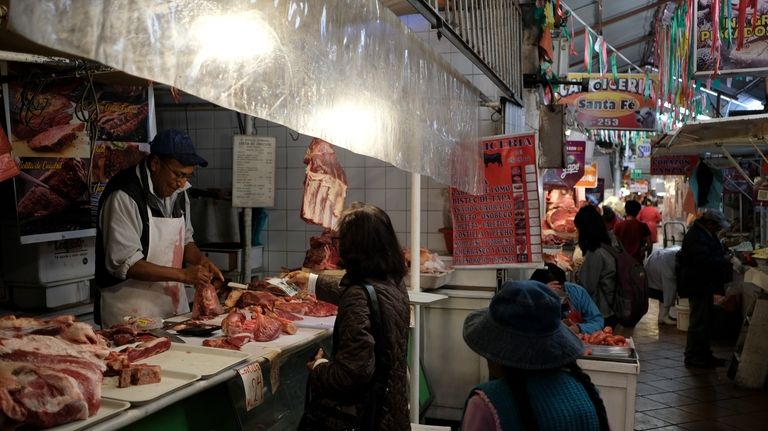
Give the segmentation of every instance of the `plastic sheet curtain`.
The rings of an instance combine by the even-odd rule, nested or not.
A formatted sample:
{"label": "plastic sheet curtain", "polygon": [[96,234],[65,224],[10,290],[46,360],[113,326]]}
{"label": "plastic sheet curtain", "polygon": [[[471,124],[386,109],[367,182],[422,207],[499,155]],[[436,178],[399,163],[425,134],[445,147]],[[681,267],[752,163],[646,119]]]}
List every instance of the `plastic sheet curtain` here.
{"label": "plastic sheet curtain", "polygon": [[224,107],[284,125],[306,135],[318,137],[343,148],[390,163],[403,170],[425,175],[473,194],[482,191],[482,164],[477,144],[479,91],[406,27],[393,13],[375,0],[174,0],[55,0],[41,1],[13,0],[9,21],[11,30],[45,46],[90,59],[139,77],[164,83]]}

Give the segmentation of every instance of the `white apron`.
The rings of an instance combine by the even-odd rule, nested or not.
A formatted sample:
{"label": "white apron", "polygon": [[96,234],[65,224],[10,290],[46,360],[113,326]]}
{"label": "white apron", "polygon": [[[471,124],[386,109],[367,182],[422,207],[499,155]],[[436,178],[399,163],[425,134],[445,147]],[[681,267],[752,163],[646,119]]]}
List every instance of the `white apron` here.
{"label": "white apron", "polygon": [[[123,282],[111,287],[102,289],[101,309],[102,327],[106,328],[115,324],[123,322],[125,316],[137,316],[157,318],[165,318],[175,315],[189,312],[189,305],[186,293],[182,283],[176,282],[153,282],[128,279]],[[167,267],[181,268],[183,260],[185,232],[185,217],[172,218],[154,217],[148,209],[149,215],[149,237],[148,254],[146,258],[148,262]]]}

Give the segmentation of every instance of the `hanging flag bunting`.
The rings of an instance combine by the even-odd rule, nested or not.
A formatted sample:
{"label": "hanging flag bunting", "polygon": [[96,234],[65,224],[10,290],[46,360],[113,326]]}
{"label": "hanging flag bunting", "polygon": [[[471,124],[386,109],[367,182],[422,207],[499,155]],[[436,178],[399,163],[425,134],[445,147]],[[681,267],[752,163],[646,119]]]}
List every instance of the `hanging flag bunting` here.
{"label": "hanging flag bunting", "polygon": [[726,0],[727,19],[726,17],[727,39],[727,47],[730,49],[732,45],[732,0]]}
{"label": "hanging flag bunting", "polygon": [[747,5],[751,0],[739,0],[738,14],[737,25],[737,44],[736,49],[737,51],[742,49],[744,44],[745,33],[746,13]]}
{"label": "hanging flag bunting", "polygon": [[592,65],[592,58],[591,54],[592,48],[592,39],[590,34],[588,30],[585,30],[584,56],[584,62],[587,73],[591,73]]}
{"label": "hanging flag bunting", "polygon": [[616,58],[617,56],[615,52],[611,54],[611,65],[612,73],[614,81],[618,82],[617,62]]}
{"label": "hanging flag bunting", "polygon": [[604,73],[602,53],[602,48],[601,50],[603,37],[602,35],[598,35],[595,41],[593,48],[598,57],[598,71],[602,76]]}
{"label": "hanging flag bunting", "polygon": [[759,9],[758,4],[758,0],[752,0],[752,29],[754,33],[758,20],[758,11]]}
{"label": "hanging flag bunting", "polygon": [[604,38],[601,37],[601,46],[602,58],[601,75],[604,75],[607,71],[608,63],[607,48],[607,44]]}
{"label": "hanging flag bunting", "polygon": [[573,18],[571,15],[570,20],[570,38],[569,55],[573,56],[577,55],[575,48],[574,26]]}

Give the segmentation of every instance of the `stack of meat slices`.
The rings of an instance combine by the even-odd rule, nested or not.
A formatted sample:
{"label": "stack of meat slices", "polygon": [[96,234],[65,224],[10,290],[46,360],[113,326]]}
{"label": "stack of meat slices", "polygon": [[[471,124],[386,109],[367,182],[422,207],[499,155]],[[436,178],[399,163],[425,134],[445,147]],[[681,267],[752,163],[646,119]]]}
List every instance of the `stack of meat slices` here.
{"label": "stack of meat slices", "polygon": [[73,315],[49,319],[18,318],[7,316],[0,319],[0,404],[0,421],[4,428],[11,429],[24,425],[45,428],[87,418],[96,414],[100,408],[103,373],[106,369],[104,360],[109,353],[106,342],[94,332],[90,325],[74,321]]}

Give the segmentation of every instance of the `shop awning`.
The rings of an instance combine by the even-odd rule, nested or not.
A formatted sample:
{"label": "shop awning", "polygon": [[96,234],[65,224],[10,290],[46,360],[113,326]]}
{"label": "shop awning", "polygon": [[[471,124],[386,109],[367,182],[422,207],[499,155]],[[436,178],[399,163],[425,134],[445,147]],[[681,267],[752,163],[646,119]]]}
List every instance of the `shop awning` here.
{"label": "shop awning", "polygon": [[690,123],[684,125],[673,133],[665,136],[654,145],[651,156],[680,155],[703,155],[707,153],[736,156],[768,154],[768,114],[722,118]]}
{"label": "shop awning", "polygon": [[167,84],[226,108],[278,123],[304,134],[320,138],[354,152],[385,161],[405,171],[421,174],[471,193],[482,192],[482,164],[478,142],[479,90],[376,0],[271,0],[267,1],[235,0],[157,2],[153,0],[110,1],[106,0],[50,0],[46,2],[14,0],[10,4],[10,30],[48,48],[95,61],[137,77]]}

